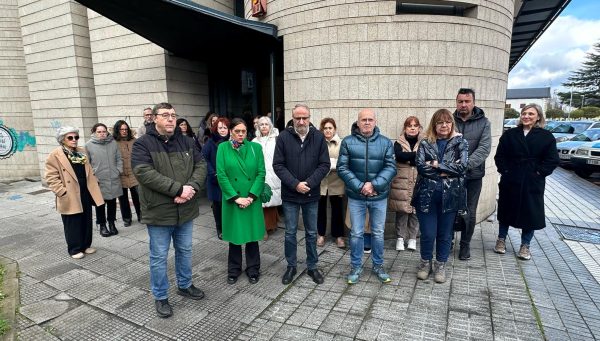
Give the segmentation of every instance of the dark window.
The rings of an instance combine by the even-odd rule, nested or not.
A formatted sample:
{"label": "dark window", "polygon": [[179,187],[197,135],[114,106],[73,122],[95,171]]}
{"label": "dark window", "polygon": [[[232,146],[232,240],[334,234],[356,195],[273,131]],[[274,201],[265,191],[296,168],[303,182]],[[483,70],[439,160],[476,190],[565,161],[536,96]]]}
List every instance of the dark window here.
{"label": "dark window", "polygon": [[417,14],[440,15],[459,16],[476,17],[476,10],[477,6],[467,3],[459,3],[453,2],[453,4],[432,4],[425,1],[421,3],[417,0],[413,2],[406,2],[399,0],[397,0],[396,9],[396,14]]}

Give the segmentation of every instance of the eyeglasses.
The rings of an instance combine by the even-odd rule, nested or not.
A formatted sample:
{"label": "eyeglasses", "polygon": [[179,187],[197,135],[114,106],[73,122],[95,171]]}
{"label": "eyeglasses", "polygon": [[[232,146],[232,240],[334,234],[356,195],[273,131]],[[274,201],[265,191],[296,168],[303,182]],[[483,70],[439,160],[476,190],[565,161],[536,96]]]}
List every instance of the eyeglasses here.
{"label": "eyeglasses", "polygon": [[175,113],[171,114],[167,113],[164,113],[160,114],[155,114],[158,116],[162,117],[163,119],[167,119],[171,118],[172,119],[176,119],[177,117],[177,115]]}
{"label": "eyeglasses", "polygon": [[292,118],[296,121],[308,121],[310,118],[310,116],[305,116],[307,117],[294,117]]}
{"label": "eyeglasses", "polygon": [[69,136],[66,136],[66,139],[70,141],[77,140],[75,141],[79,140],[80,137],[78,135],[72,136],[73,135]]}
{"label": "eyeglasses", "polygon": [[247,130],[243,130],[237,129],[232,131],[236,134],[242,135],[247,133]]}
{"label": "eyeglasses", "polygon": [[444,121],[439,121],[441,122],[436,122],[436,125],[439,126],[448,125],[452,125],[452,122]]}

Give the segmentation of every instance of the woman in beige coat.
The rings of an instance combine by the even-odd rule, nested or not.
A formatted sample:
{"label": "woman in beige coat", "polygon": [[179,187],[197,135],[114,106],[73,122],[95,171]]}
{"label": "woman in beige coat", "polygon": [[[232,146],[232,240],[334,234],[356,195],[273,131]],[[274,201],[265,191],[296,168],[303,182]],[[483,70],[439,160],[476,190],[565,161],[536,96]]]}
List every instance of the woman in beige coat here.
{"label": "woman in beige coat", "polygon": [[397,235],[396,250],[401,251],[405,249],[405,241],[408,242],[407,248],[411,250],[416,250],[416,241],[419,225],[414,207],[410,205],[417,176],[417,171],[415,163],[416,152],[422,137],[420,133],[422,128],[418,119],[414,116],[409,116],[404,123],[404,129],[401,135],[394,144],[395,157],[397,164],[397,174],[392,182],[388,205],[390,211],[396,212],[396,216],[395,223]]}
{"label": "woman in beige coat", "polygon": [[136,213],[138,222],[141,222],[141,214],[139,198],[137,188],[138,183],[133,173],[131,165],[131,155],[133,144],[136,140],[133,136],[132,131],[127,123],[123,120],[119,120],[114,124],[113,133],[118,146],[123,163],[123,171],[120,175],[123,194],[118,198],[122,217],[125,227],[132,225],[132,214],[130,206],[128,192],[130,192],[132,200]]}
{"label": "woman in beige coat", "polygon": [[61,215],[69,254],[75,259],[81,259],[87,254],[96,253],[95,249],[91,248],[92,238],[92,205],[104,205],[98,182],[93,172],[84,149],[78,148],[79,132],[77,128],[65,126],[60,128],[57,133],[57,141],[61,146],[52,151],[46,160],[45,173],[45,181],[56,196],[56,208]]}
{"label": "woman in beige coat", "polygon": [[318,209],[318,219],[317,223],[318,233],[317,246],[324,246],[327,223],[327,201],[328,197],[331,205],[331,231],[332,237],[336,239],[336,243],[339,248],[345,248],[343,236],[344,230],[343,201],[343,197],[345,190],[344,182],[338,177],[336,167],[341,141],[340,137],[336,133],[337,126],[335,120],[331,118],[324,118],[320,124],[320,129],[325,136],[331,163],[331,168],[330,172],[322,181],[320,185],[320,197]]}

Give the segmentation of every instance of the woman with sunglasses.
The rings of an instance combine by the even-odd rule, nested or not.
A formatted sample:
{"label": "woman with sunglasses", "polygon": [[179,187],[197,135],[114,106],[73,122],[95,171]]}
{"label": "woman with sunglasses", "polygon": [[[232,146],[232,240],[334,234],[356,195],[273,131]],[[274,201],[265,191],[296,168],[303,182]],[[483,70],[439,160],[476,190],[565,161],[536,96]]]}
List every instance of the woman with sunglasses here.
{"label": "woman with sunglasses", "polygon": [[[415,161],[418,173],[417,181],[411,205],[415,207],[421,233],[420,246],[421,260],[418,267],[417,278],[421,280],[427,279],[432,271],[433,266],[434,280],[438,283],[444,283],[446,279],[445,265],[449,257],[455,217],[459,211],[466,209],[466,189],[464,185],[464,177],[466,173],[468,158],[468,144],[461,134],[456,132],[454,119],[452,113],[446,109],[439,109],[433,115],[423,138],[418,147]],[[435,261],[432,265],[434,243],[435,245]]]}
{"label": "woman with sunglasses", "polygon": [[91,129],[92,135],[90,140],[86,144],[89,160],[99,181],[100,188],[106,205],[96,207],[96,220],[102,237],[108,237],[112,235],[117,235],[118,231],[115,225],[116,217],[116,199],[121,196],[123,192],[121,185],[120,175],[123,171],[123,161],[118,147],[113,137],[108,131],[106,125],[102,123],[97,123]]}
{"label": "woman with sunglasses", "polygon": [[237,280],[242,271],[242,245],[245,244],[246,264],[245,272],[251,284],[258,283],[260,274],[260,257],[258,241],[263,239],[265,228],[263,212],[260,198],[263,191],[266,173],[262,148],[259,143],[251,142],[246,139],[248,129],[244,119],[235,118],[230,125],[231,138],[229,142],[220,144],[217,151],[217,175],[223,198],[222,204],[223,234],[222,239],[229,242],[228,269],[227,284],[234,284]]}
{"label": "woman with sunglasses", "polygon": [[79,136],[79,130],[73,127],[65,126],[58,129],[56,138],[60,146],[52,151],[47,158],[45,166],[45,179],[49,187],[56,196],[56,209],[61,214],[68,253],[75,259],[81,259],[87,254],[92,254],[97,251],[91,247],[92,239],[92,205],[103,205],[104,203],[98,183],[84,149],[77,147]]}
{"label": "woman with sunglasses", "polygon": [[137,189],[138,187],[138,183],[133,173],[131,163],[131,157],[133,145],[136,140],[128,124],[123,120],[118,120],[114,125],[113,130],[123,162],[123,171],[120,176],[122,188],[122,194],[119,198],[119,203],[122,217],[125,227],[131,226],[132,222],[132,214],[129,202],[128,192],[130,192],[137,216],[137,221],[141,222],[141,216],[140,203]]}

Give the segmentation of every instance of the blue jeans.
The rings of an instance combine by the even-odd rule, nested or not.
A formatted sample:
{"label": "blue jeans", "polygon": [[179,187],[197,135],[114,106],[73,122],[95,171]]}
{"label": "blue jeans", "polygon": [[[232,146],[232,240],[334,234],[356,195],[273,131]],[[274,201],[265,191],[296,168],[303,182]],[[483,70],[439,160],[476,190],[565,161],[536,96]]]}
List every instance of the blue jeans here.
{"label": "blue jeans", "polygon": [[374,201],[360,200],[348,198],[348,207],[352,227],[350,235],[351,259],[351,266],[354,268],[361,267],[365,243],[364,237],[365,219],[368,210],[369,215],[369,223],[371,230],[371,244],[373,265],[378,266],[383,264],[383,255],[384,233],[387,204],[387,199]]}
{"label": "blue jeans", "polygon": [[[535,230],[532,229],[530,230],[521,229],[521,244],[529,246],[532,239],[534,235]],[[502,238],[505,239],[508,233],[509,227],[508,225],[500,224],[499,225],[499,231],[498,238]]]}
{"label": "blue jeans", "polygon": [[305,232],[305,239],[306,253],[307,257],[306,262],[308,270],[313,270],[317,268],[318,257],[316,245],[317,231],[318,201],[302,204],[287,201],[283,201],[282,205],[285,217],[286,230],[285,233],[285,256],[289,267],[297,267],[297,232],[300,208],[302,210],[302,214]]}
{"label": "blue jeans", "polygon": [[178,288],[187,288],[191,286],[192,282],[192,241],[193,219],[180,225],[148,225],[147,228],[149,237],[150,265],[150,280],[152,293],[156,300],[160,300],[168,298],[169,283],[167,273],[167,261],[170,244],[172,238],[175,251],[175,269]]}
{"label": "blue jeans", "polygon": [[453,234],[453,226],[457,211],[442,213],[442,193],[439,191],[434,191],[428,213],[417,211],[417,216],[419,221],[421,234],[420,241],[420,251],[422,260],[432,260],[433,256],[433,247],[435,241],[436,249],[436,260],[439,262],[446,262],[449,256]]}

